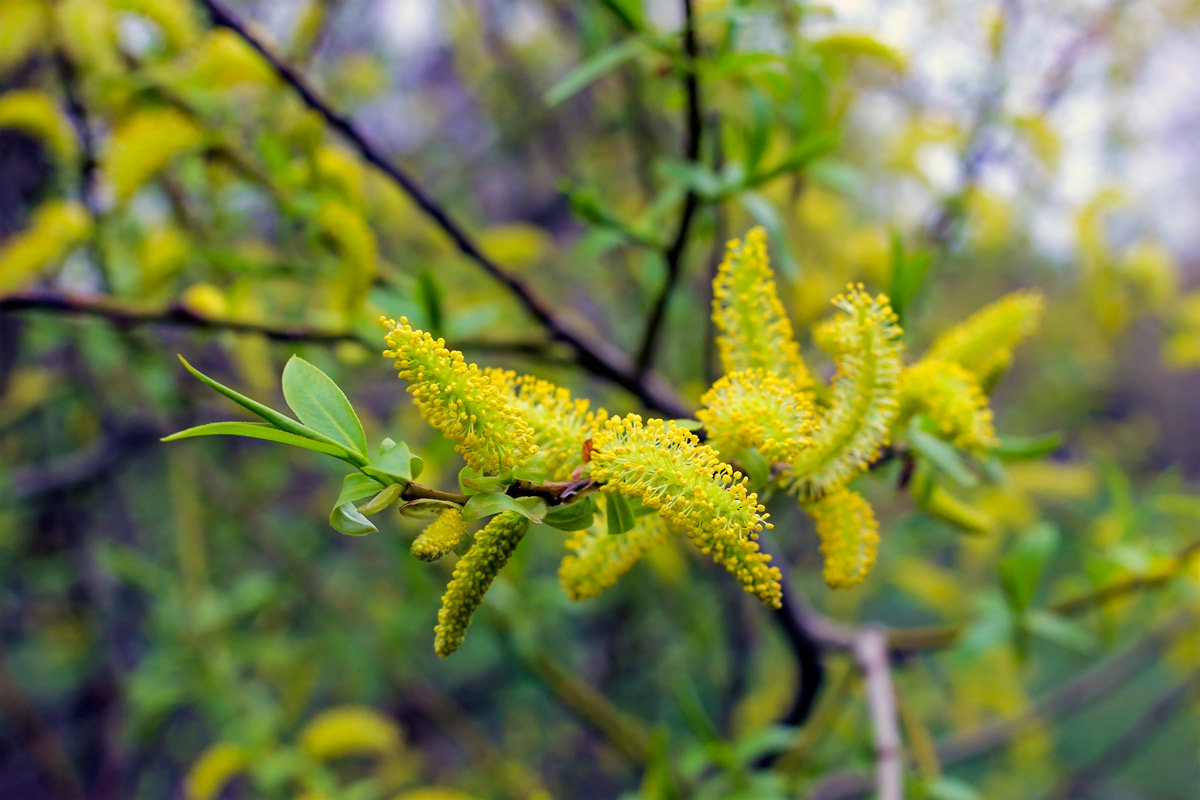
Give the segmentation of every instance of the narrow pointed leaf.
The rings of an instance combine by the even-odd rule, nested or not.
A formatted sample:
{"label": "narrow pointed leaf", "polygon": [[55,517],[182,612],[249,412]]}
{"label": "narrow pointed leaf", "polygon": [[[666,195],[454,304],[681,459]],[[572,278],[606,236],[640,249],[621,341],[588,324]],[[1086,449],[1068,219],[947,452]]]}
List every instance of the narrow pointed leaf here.
{"label": "narrow pointed leaf", "polygon": [[494,492],[473,495],[463,507],[463,518],[469,521],[476,520],[506,511],[515,512],[535,523],[541,523],[541,517],[534,514],[532,510],[506,494]]}
{"label": "narrow pointed leaf", "polygon": [[343,458],[347,456],[347,450],[340,446],[326,443],[283,431],[268,423],[258,423],[238,421],[211,423],[193,427],[164,437],[162,441],[173,441],[179,439],[219,435],[231,435],[273,441]]}
{"label": "narrow pointed leaf", "polygon": [[632,508],[626,498],[619,494],[609,492],[606,496],[606,515],[608,531],[610,535],[622,534],[632,529],[635,523],[635,516]]}

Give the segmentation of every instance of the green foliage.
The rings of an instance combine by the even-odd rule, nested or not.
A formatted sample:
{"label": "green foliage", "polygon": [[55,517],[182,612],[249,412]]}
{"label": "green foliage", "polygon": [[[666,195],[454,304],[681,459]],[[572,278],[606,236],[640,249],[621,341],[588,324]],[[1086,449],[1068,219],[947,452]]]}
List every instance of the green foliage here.
{"label": "green foliage", "polygon": [[[499,797],[760,798],[869,794],[878,764],[878,666],[865,666],[860,642],[878,631],[888,642],[905,797],[1189,796],[1199,779],[1184,700],[1195,687],[1199,571],[1194,371],[1200,363],[1200,296],[1163,230],[1182,202],[1159,179],[1137,123],[1153,52],[1175,53],[1200,7],[1175,0],[1154,11],[964,4],[856,9],[758,1],[430,4],[433,25],[405,40],[392,3],[375,16],[315,0],[236,24],[264,9],[232,2],[233,25],[217,24],[192,0],[4,0],[0,15],[0,515],[0,795],[399,800]],[[1095,116],[1109,185],[1079,187],[1079,126]],[[304,77],[307,96],[245,39],[248,32]],[[944,47],[977,51],[942,85]],[[1058,104],[1087,80],[1081,111]],[[385,347],[404,385],[374,355]]]}

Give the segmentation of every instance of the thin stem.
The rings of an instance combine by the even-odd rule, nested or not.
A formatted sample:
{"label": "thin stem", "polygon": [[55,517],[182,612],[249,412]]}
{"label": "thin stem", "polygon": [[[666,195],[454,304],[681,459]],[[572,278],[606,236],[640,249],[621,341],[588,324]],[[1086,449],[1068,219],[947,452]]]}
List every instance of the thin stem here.
{"label": "thin stem", "polygon": [[[635,364],[635,374],[641,378],[652,367],[668,303],[682,273],[682,259],[699,201],[698,193],[689,188],[686,192],[675,235],[664,253],[666,268],[665,281],[648,318]],[[686,160],[694,164],[699,162],[702,128],[702,113],[697,65],[698,49],[692,0],[683,0],[684,19],[683,24],[683,46],[685,58],[684,86],[686,98],[685,137],[684,151]]]}
{"label": "thin stem", "polygon": [[487,256],[462,225],[426,191],[415,179],[385,156],[348,117],[335,110],[300,73],[251,32],[245,22],[218,0],[198,0],[208,11],[214,25],[228,29],[257,51],[270,65],[276,74],[298,94],[303,102],[352,145],[364,159],[378,169],[404,191],[430,220],[447,235],[459,251],[510,292],[553,339],[571,346],[582,368],[625,389],[652,409],[673,417],[686,417],[686,409],[670,391],[632,368],[625,356],[607,343],[588,340],[557,317],[551,309],[523,280],[509,272]]}
{"label": "thin stem", "polygon": [[890,673],[890,662],[885,635],[880,628],[872,627],[863,630],[857,635],[854,650],[855,656],[864,673],[868,706],[874,735],[876,755],[876,786],[879,800],[901,800],[903,793],[903,763],[895,695]]}

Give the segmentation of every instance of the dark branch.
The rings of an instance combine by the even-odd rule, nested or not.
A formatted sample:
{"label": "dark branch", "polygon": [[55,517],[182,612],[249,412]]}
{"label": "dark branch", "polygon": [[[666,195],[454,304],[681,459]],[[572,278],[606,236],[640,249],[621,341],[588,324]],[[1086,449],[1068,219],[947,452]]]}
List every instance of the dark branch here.
{"label": "dark branch", "polygon": [[[641,376],[648,372],[653,363],[668,303],[682,272],[682,260],[695,214],[699,205],[699,198],[694,190],[688,189],[685,195],[676,233],[664,254],[666,269],[665,281],[648,318],[636,360],[635,374]],[[686,96],[685,159],[693,164],[699,161],[702,127],[702,115],[697,64],[698,50],[692,0],[683,0],[684,11],[683,42],[686,65],[684,76],[684,87]]]}
{"label": "dark branch", "polygon": [[554,314],[549,306],[535,294],[525,282],[511,274],[486,255],[458,221],[418,184],[416,180],[386,157],[349,118],[334,109],[308,82],[303,76],[250,31],[241,19],[218,0],[198,0],[208,11],[214,25],[226,28],[244,40],[268,62],[279,77],[296,91],[306,105],[321,116],[327,124],[351,143],[361,156],[399,186],[414,202],[451,240],[459,251],[507,289],[553,338],[570,346],[582,368],[627,390],[651,409],[672,417],[686,417],[686,409],[667,389],[650,381],[632,369],[626,357],[607,343],[585,340],[583,335],[571,329]]}

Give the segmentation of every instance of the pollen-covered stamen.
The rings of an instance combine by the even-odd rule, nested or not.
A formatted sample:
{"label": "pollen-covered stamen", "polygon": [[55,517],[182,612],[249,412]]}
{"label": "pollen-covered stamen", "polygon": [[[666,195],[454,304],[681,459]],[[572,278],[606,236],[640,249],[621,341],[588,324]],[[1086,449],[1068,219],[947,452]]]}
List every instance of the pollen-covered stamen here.
{"label": "pollen-covered stamen", "polygon": [[942,435],[964,450],[979,452],[996,444],[992,410],[987,406],[987,399],[974,376],[958,364],[930,359],[925,359],[906,368],[901,375],[900,388],[901,411],[898,419],[902,421],[923,410],[937,424]]}
{"label": "pollen-covered stamen", "polygon": [[569,480],[574,472],[582,463],[582,447],[608,415],[604,408],[593,412],[587,399],[574,399],[567,389],[545,380],[500,369],[485,369],[484,373],[506,396],[511,406],[517,410],[529,425],[534,439],[545,462],[547,481]]}
{"label": "pollen-covered stamen", "polygon": [[811,445],[810,435],[815,428],[815,411],[809,394],[796,391],[791,382],[762,369],[749,369],[726,375],[717,381],[701,399],[702,408],[697,412],[697,418],[704,425],[710,444],[728,457],[734,457],[742,448],[755,447],[770,462],[789,462],[798,457],[801,451]]}
{"label": "pollen-covered stamen", "polygon": [[669,527],[658,514],[640,517],[631,529],[621,534],[612,535],[608,533],[604,513],[600,509],[595,523],[589,528],[575,532],[567,542],[568,555],[564,557],[559,570],[560,584],[569,598],[578,601],[595,597],[611,586],[635,564],[648,550],[665,540],[669,532]]}
{"label": "pollen-covered stamen", "polygon": [[468,466],[484,474],[494,474],[516,467],[537,450],[529,425],[508,402],[503,392],[474,363],[467,363],[460,352],[447,349],[444,342],[410,326],[403,316],[399,322],[382,320],[390,330],[386,338],[389,348],[383,354],[394,359],[400,377],[410,382],[409,390],[423,418],[456,443],[456,449],[466,460]]}
{"label": "pollen-covered stamen", "polygon": [[898,388],[903,346],[900,340],[901,331],[886,295],[870,296],[858,285],[848,287],[847,292],[834,298],[833,303],[848,316],[825,326],[827,345],[836,355],[837,372],[834,378],[829,405],[818,419],[811,445],[790,462],[790,481],[804,502],[843,485],[866,468],[889,440],[890,427],[898,412]]}
{"label": "pollen-covered stamen", "polygon": [[820,549],[824,559],[824,577],[828,585],[834,588],[846,588],[862,582],[874,565],[879,543],[878,524],[870,504],[858,493],[843,487],[830,492],[819,500],[802,506],[813,519],[820,542]]}
{"label": "pollen-covered stamen", "polygon": [[731,240],[713,285],[713,319],[720,332],[717,342],[724,373],[729,374],[748,369],[762,369],[791,381],[797,390],[812,385],[812,378],[802,358],[789,320],[779,299],[766,248],[766,232],[759,226],[748,231],[744,242]]}
{"label": "pollen-covered stamen", "polygon": [[592,440],[591,478],[604,484],[604,491],[621,493],[638,499],[645,505],[658,511],[663,519],[682,530],[701,551],[735,575],[744,588],[774,608],[780,604],[779,570],[769,565],[770,557],[760,552],[756,541],[758,532],[769,525],[765,511],[754,493],[748,492],[744,477],[722,461],[712,448],[699,442],[694,434],[672,423],[655,418],[644,422],[637,414],[609,419]]}
{"label": "pollen-covered stamen", "polygon": [[441,657],[446,657],[455,651],[463,642],[474,612],[499,571],[503,568],[528,529],[529,520],[514,512],[504,512],[494,518],[476,534],[471,548],[456,564],[442,601],[435,630],[435,651]]}

